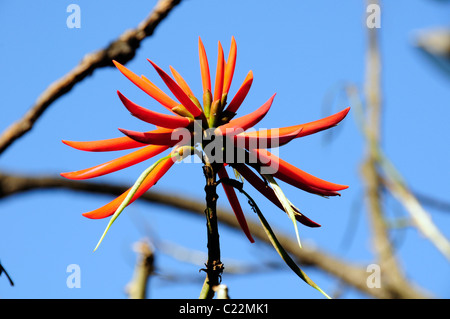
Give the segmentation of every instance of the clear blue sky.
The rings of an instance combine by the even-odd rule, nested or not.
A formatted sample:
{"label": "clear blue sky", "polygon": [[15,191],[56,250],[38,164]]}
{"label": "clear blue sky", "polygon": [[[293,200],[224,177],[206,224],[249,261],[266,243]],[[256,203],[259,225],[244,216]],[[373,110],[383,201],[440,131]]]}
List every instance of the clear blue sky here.
{"label": "clear blue sky", "polygon": [[[349,106],[339,90],[341,83],[352,83],[362,88],[364,83],[366,40],[364,1],[192,1],[182,2],[143,44],[127,67],[140,74],[145,74],[167,91],[146,60],[150,58],[167,71],[170,64],[183,75],[195,92],[201,93],[197,40],[202,36],[213,70],[217,53],[217,41],[221,41],[227,55],[231,36],[235,36],[238,47],[238,58],[231,94],[235,92],[249,70],[254,70],[255,81],[240,114],[247,114],[277,92],[272,109],[258,127],[263,128],[287,126],[315,120]],[[124,288],[131,278],[136,257],[131,245],[149,235],[200,252],[207,251],[204,219],[170,209],[138,201],[126,209],[111,229],[99,250],[92,251],[107,222],[86,219],[80,214],[106,204],[112,197],[77,193],[61,190],[45,190],[18,195],[0,201],[0,260],[17,284],[11,288],[4,277],[0,277],[0,298],[125,298]],[[447,25],[450,10],[448,2],[426,0],[410,1],[383,1],[380,35],[383,69],[383,145],[386,152],[414,190],[447,201],[450,184],[448,120],[450,116],[450,81],[412,46],[414,32],[421,29]],[[157,1],[40,1],[0,1],[0,90],[2,98],[0,124],[1,131],[23,115],[47,86],[73,68],[86,53],[102,48],[126,29],[134,27],[149,14]],[[74,150],[62,144],[60,140],[93,140],[121,136],[118,127],[143,131],[147,126],[129,115],[115,94],[117,89],[137,103],[161,112],[160,107],[113,68],[104,68],[96,72],[51,106],[31,131],[0,156],[0,170],[33,174],[43,173],[54,174],[90,167],[116,157],[113,153],[95,154]],[[365,209],[361,205],[362,186],[359,171],[365,149],[352,110],[342,125],[334,129],[332,143],[324,143],[327,133],[296,140],[279,151],[282,158],[311,173],[328,180],[349,185],[340,198],[324,199],[287,186],[285,192],[305,214],[323,225],[317,229],[299,228],[302,241],[364,266],[372,263],[372,247]],[[450,298],[448,261],[415,229],[409,228],[393,233],[402,263],[410,279],[442,298]],[[223,282],[228,285],[232,298],[322,298],[319,293],[305,284],[286,268],[274,272],[237,276],[224,274]],[[197,272],[201,266],[184,263],[157,251],[158,276],[151,280],[150,298],[197,298],[204,275]],[[273,250],[260,243],[250,244],[242,233],[221,226],[222,259],[225,263],[242,262],[253,265],[260,261],[280,260]],[[175,192],[202,200],[204,180],[200,164],[177,165],[157,184],[156,189]],[[291,220],[257,195],[267,219],[279,230],[294,236]],[[132,184],[150,161],[96,180]],[[321,272],[305,268],[309,276],[325,291],[332,293],[338,285],[337,281]],[[77,3],[81,9],[81,29],[70,29],[66,27],[67,5]],[[66,267],[77,263],[81,270],[81,289],[68,289]],[[450,214],[429,208],[433,220],[449,239]],[[399,204],[388,197],[385,206],[390,218],[408,216]],[[243,199],[242,204],[249,219],[256,217]],[[343,298],[365,297],[349,289]],[[226,206],[225,194],[220,193],[219,205]],[[165,280],[172,275],[182,276],[182,281]],[[324,103],[330,95],[336,97],[331,105]]]}

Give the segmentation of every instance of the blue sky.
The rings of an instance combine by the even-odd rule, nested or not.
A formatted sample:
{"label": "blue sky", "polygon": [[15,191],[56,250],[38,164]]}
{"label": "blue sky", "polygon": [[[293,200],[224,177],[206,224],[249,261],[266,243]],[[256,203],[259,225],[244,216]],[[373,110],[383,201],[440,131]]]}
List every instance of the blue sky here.
{"label": "blue sky", "polygon": [[[366,40],[364,1],[209,1],[182,1],[159,26],[153,36],[144,40],[134,59],[127,64],[132,71],[146,75],[167,91],[145,59],[149,58],[167,71],[170,64],[182,74],[194,91],[200,94],[201,84],[198,57],[198,36],[202,38],[214,71],[218,40],[222,42],[227,56],[232,35],[236,37],[238,58],[231,95],[237,90],[250,69],[256,80],[239,114],[247,114],[277,92],[273,107],[258,128],[287,126],[315,120],[351,105],[339,89],[343,83],[351,83],[362,89],[364,84]],[[206,252],[206,236],[204,220],[179,211],[138,201],[126,209],[111,229],[99,250],[92,251],[108,220],[88,220],[80,214],[106,204],[112,197],[57,190],[47,190],[20,194],[0,201],[0,260],[17,284],[11,288],[4,277],[0,277],[0,298],[125,298],[124,288],[131,278],[136,257],[131,245],[143,237],[151,236],[200,252]],[[383,1],[380,35],[382,60],[383,130],[383,148],[414,190],[447,201],[450,183],[448,133],[450,91],[448,78],[413,47],[413,34],[421,29],[448,25],[449,3],[426,0],[410,1]],[[128,28],[133,28],[148,15],[157,1],[40,1],[0,1],[1,101],[0,131],[21,117],[48,85],[72,69],[86,53],[102,48]],[[117,97],[117,89],[137,103],[159,111],[160,107],[112,67],[97,71],[52,105],[39,120],[31,131],[0,156],[0,170],[26,174],[54,174],[90,167],[114,158],[116,154],[96,154],[72,150],[60,140],[93,140],[121,136],[118,127],[143,131],[147,126],[129,115]],[[361,204],[362,186],[359,172],[364,153],[364,145],[352,109],[345,121],[333,131],[331,142],[324,143],[329,135],[323,133],[297,140],[279,150],[281,157],[306,171],[328,180],[350,186],[339,198],[323,199],[287,186],[282,189],[305,214],[323,226],[317,229],[299,228],[302,241],[364,266],[372,263],[373,252],[366,212]],[[448,261],[415,229],[409,228],[393,233],[400,259],[408,277],[440,298],[450,298]],[[305,284],[286,268],[274,272],[235,276],[224,274],[232,298],[321,298],[320,294]],[[197,298],[203,278],[198,266],[178,261],[158,251],[156,262],[160,275],[151,280],[150,298]],[[249,264],[279,259],[275,252],[261,243],[250,244],[242,233],[221,226],[222,256],[225,263],[243,261]],[[204,180],[200,164],[177,165],[157,184],[156,189],[175,192],[202,200]],[[291,221],[253,192],[269,222],[282,232],[295,236]],[[131,184],[151,162],[141,164],[96,180]],[[321,272],[306,268],[308,275],[324,290],[331,293],[338,285],[337,281]],[[67,8],[73,2],[81,7],[81,29],[70,29],[66,26]],[[427,207],[434,221],[448,239],[450,222],[448,213]],[[68,289],[66,267],[77,263],[81,270],[81,289]],[[390,218],[408,215],[396,201],[388,197],[385,206]],[[344,294],[345,298],[366,297],[350,289]],[[176,282],[164,279],[176,273],[185,279]],[[220,193],[219,205],[226,206],[225,194]],[[248,218],[256,218],[242,200]]]}

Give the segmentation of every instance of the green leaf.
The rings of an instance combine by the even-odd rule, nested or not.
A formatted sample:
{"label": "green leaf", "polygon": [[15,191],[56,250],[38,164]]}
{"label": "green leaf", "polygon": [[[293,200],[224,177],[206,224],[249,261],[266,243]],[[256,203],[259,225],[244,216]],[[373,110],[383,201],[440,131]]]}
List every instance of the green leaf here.
{"label": "green leaf", "polygon": [[258,216],[263,227],[270,241],[274,247],[281,257],[290,268],[305,282],[309,285],[317,290],[325,296],[326,298],[331,299],[331,297],[329,296],[302,271],[293,260],[285,250],[279,242],[269,224],[256,204],[252,198],[243,190],[240,191],[249,199],[250,204]]}
{"label": "green leaf", "polygon": [[280,201],[285,211],[293,222],[296,235],[299,246],[300,246],[301,249],[302,247],[300,240],[298,228],[297,223],[295,216],[295,211],[294,211],[291,203],[284,194],[280,187],[276,182],[274,178],[271,175],[263,174],[263,177],[269,182],[277,197]]}
{"label": "green leaf", "polygon": [[165,160],[173,157],[178,156],[178,152],[174,153],[160,159],[145,170],[138,178],[133,186],[130,191],[112,216],[108,224],[96,246],[94,251],[96,251],[106,235],[106,234],[114,222],[122,212],[129,203],[132,198],[144,180],[161,162]]}

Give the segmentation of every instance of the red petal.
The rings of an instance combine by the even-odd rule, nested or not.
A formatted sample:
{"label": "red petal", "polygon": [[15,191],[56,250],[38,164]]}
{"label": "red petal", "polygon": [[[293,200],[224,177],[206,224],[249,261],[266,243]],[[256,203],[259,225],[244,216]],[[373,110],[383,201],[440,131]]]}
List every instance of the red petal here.
{"label": "red petal", "polygon": [[148,144],[158,145],[173,146],[178,143],[184,139],[190,139],[191,135],[190,131],[186,129],[182,128],[173,130],[168,129],[160,128],[156,130],[148,132],[139,132],[118,128],[121,132],[130,138],[138,142]]}
{"label": "red petal", "polygon": [[[254,239],[252,237],[246,221],[245,216],[240,205],[238,198],[235,192],[233,187],[224,183],[221,183],[224,189],[226,195],[231,205],[240,226],[251,243],[254,243]],[[224,166],[218,171],[218,175],[220,179],[225,178],[229,178],[229,177]]]}
{"label": "red petal", "polygon": [[249,71],[249,72],[240,88],[226,109],[226,111],[228,111],[232,113],[236,113],[238,109],[241,105],[248,93],[251,87],[253,80],[253,75],[252,71]]}
{"label": "red petal", "polygon": [[61,177],[62,176],[69,179],[78,180],[88,179],[100,176],[114,172],[123,169],[141,162],[155,156],[168,149],[168,146],[150,145],[126,155],[102,164],[89,168],[73,172],[61,173]]}
{"label": "red petal", "polygon": [[292,139],[296,138],[302,129],[300,128],[299,130],[291,132],[292,133],[282,135],[276,134],[277,130],[276,129],[251,132],[252,133],[259,133],[250,135],[245,132],[234,136],[234,144],[238,147],[249,149],[262,149],[278,147],[289,143]]}
{"label": "red petal", "polygon": [[[244,131],[252,127],[262,120],[269,110],[273,102],[275,95],[275,93],[270,99],[259,108],[253,112],[233,120],[226,124],[221,126],[216,129],[216,134],[229,134],[233,135],[234,131],[238,131],[236,130],[241,129]],[[227,131],[228,128],[228,133]]]}
{"label": "red petal", "polygon": [[335,126],[345,118],[351,108],[349,107],[337,113],[322,119],[307,123],[286,127],[276,129],[264,130],[252,132],[244,133],[245,135],[250,136],[257,136],[260,134],[272,134],[271,130],[272,131],[278,132],[280,136],[294,132],[299,129],[303,129],[299,133],[297,137],[301,137],[313,134],[330,128]]}
{"label": "red petal", "polygon": [[272,154],[269,151],[260,149],[250,150],[253,155],[257,157],[258,162],[262,162],[264,166],[268,166],[275,170],[275,171],[272,175],[287,183],[304,190],[310,192],[327,196],[324,192],[318,193],[317,191],[331,192],[331,195],[336,195],[336,191],[342,190],[347,188],[349,186],[332,183],[318,178],[301,170],[298,168]]}
{"label": "red petal", "polygon": [[142,78],[137,75],[119,63],[115,61],[113,61],[115,65],[119,70],[123,74],[132,82],[168,109],[170,110],[174,107],[179,104],[173,100],[158,88],[151,82],[147,79]]}
{"label": "red petal", "polygon": [[179,116],[162,114],[162,113],[155,112],[140,106],[131,101],[124,96],[117,90],[119,97],[124,105],[130,112],[134,116],[148,123],[163,127],[168,128],[174,129],[180,127],[185,127],[189,125],[191,121],[188,118]]}
{"label": "red petal", "polygon": [[148,60],[156,70],[167,86],[184,107],[195,117],[199,117],[202,112],[192,101],[179,85],[165,72],[158,66],[150,60]]}
{"label": "red petal", "polygon": [[[134,195],[130,201],[128,205],[129,205],[141,196],[157,182],[170,168],[174,164],[174,160],[170,157],[169,159],[162,161],[144,180],[139,188]],[[125,192],[115,199],[107,204],[95,210],[89,212],[83,213],[83,216],[94,219],[99,219],[108,217],[114,214],[114,213],[126,197],[129,192],[131,188]]]}
{"label": "red petal", "polygon": [[[261,179],[254,173],[244,164],[233,164],[233,166],[243,177],[247,181],[257,190],[268,199],[278,207],[284,211],[283,205],[279,200],[272,188],[271,188]],[[321,225],[311,220],[302,214],[294,207],[292,208],[299,214],[295,214],[296,219],[301,223],[309,227],[320,227]]]}

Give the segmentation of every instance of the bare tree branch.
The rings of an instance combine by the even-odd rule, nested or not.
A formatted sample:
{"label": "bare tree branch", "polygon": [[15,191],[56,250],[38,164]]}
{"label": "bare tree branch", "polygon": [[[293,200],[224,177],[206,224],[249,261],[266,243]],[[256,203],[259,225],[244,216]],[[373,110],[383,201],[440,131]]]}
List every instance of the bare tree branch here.
{"label": "bare tree branch", "polygon": [[[381,61],[378,36],[378,28],[367,28],[368,34],[368,44],[366,62],[366,79],[365,86],[366,108],[366,117],[363,122],[363,128],[366,136],[367,148],[366,158],[362,166],[362,172],[365,185],[367,206],[372,227],[374,248],[378,258],[378,262],[383,272],[382,281],[398,289],[398,293],[402,295],[403,291],[408,284],[402,270],[398,264],[393,246],[390,240],[389,231],[382,205],[383,200],[382,195],[383,184],[379,169],[379,160],[378,151],[381,139],[382,96],[381,89]],[[379,5],[378,0],[368,0],[367,5],[374,4]]]}
{"label": "bare tree branch", "polygon": [[34,124],[49,106],[59,98],[68,92],[78,83],[91,74],[97,69],[108,66],[113,66],[112,60],[116,60],[122,63],[126,63],[133,58],[143,39],[151,35],[160,23],[181,0],[160,0],[147,18],[139,24],[137,28],[125,31],[118,39],[110,43],[108,47],[92,53],[87,54],[75,68],[61,78],[52,83],[38,98],[35,103],[22,118],[11,125],[4,131],[0,137],[0,154],[8,148],[15,141],[32,129]]}
{"label": "bare tree branch", "polygon": [[[416,287],[406,282],[402,283],[401,289],[390,282],[383,283],[382,288],[369,288],[366,283],[369,274],[364,266],[356,265],[348,263],[319,250],[306,247],[299,248],[296,240],[277,232],[278,239],[288,253],[298,260],[298,262],[306,266],[316,267],[337,278],[347,285],[355,288],[364,293],[376,298],[425,298],[429,296]],[[67,180],[62,178],[45,176],[37,177],[6,174],[0,172],[0,198],[28,191],[57,188],[79,191],[117,195],[128,189],[128,186],[114,185],[109,184]],[[144,194],[140,199],[150,202],[173,207],[203,217],[205,205],[202,201],[198,201],[186,197],[182,197],[168,193],[152,191]],[[217,213],[220,222],[234,229],[241,230],[237,220],[231,211],[219,208]],[[248,224],[252,235],[266,244],[271,245],[269,240],[263,228],[256,222],[249,219]]]}

